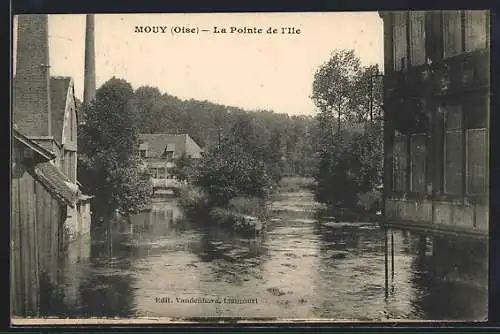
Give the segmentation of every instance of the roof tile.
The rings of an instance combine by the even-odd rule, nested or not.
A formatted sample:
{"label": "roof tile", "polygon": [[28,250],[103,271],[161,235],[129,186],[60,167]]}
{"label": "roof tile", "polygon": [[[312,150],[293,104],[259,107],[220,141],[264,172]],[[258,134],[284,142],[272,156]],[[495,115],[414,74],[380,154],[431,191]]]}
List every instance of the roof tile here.
{"label": "roof tile", "polygon": [[43,184],[48,188],[51,193],[55,194],[57,198],[68,205],[73,206],[76,201],[78,197],[78,190],[74,189],[67,184],[71,181],[55,166],[49,162],[44,162],[46,163],[41,163],[35,166],[35,172],[38,177]]}

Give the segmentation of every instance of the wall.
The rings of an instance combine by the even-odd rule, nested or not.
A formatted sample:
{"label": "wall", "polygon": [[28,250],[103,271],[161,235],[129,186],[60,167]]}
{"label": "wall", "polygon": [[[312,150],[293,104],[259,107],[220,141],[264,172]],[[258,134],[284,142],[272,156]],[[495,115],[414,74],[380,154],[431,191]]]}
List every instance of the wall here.
{"label": "wall", "polygon": [[489,223],[489,208],[487,204],[481,204],[461,203],[446,201],[416,200],[401,199],[388,199],[385,206],[386,216],[390,223],[398,221],[402,225],[406,224],[411,225],[421,225],[424,227],[432,227],[441,228],[458,231],[488,233]]}
{"label": "wall", "polygon": [[34,176],[32,169],[21,161],[23,146],[16,141],[13,145],[13,160],[14,164],[12,172],[11,189],[11,277],[12,311],[13,315],[37,315],[40,301],[40,294],[47,286],[56,284],[58,271],[58,261],[63,242],[61,233],[62,223],[65,218],[65,206],[60,204]]}
{"label": "wall", "polygon": [[90,233],[90,224],[91,220],[90,213],[90,202],[78,202],[74,208],[68,206],[67,210],[68,214],[66,219],[64,223],[64,243],[66,248],[72,243]]}
{"label": "wall", "polygon": [[[26,167],[16,162],[16,169],[14,167],[11,184],[11,245],[11,310],[13,315],[36,315],[39,307],[39,262],[37,238],[37,231],[34,190],[34,178],[26,171]],[[20,152],[15,152],[15,156]]]}

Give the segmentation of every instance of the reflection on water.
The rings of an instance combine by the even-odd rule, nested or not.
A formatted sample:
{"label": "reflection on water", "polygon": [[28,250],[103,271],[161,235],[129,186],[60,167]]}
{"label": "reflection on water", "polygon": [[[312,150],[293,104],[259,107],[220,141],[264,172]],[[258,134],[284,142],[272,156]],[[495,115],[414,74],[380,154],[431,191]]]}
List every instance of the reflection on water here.
{"label": "reflection on water", "polygon": [[[89,239],[73,244],[61,265],[60,284],[44,299],[43,314],[68,317],[108,316],[129,317],[145,316],[168,317],[236,317],[323,318],[357,320],[417,319],[476,320],[483,319],[487,313],[487,248],[484,242],[421,235],[399,230],[386,231],[372,223],[344,223],[316,214],[317,205],[309,192],[280,194],[273,203],[273,217],[267,232],[261,238],[247,239],[220,229],[199,227],[186,221],[174,198],[155,203],[150,211],[138,214],[111,230],[95,229]],[[385,233],[394,244],[394,276],[389,278],[389,292],[386,299],[384,248]],[[176,298],[198,301],[205,297],[204,302],[179,303]]]}

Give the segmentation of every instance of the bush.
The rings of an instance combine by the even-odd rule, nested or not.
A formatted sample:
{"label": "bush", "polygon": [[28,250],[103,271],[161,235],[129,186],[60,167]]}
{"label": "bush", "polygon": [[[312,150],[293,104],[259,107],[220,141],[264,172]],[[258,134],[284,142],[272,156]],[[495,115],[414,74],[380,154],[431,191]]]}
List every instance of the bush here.
{"label": "bush", "polygon": [[221,153],[214,150],[205,155],[199,166],[195,184],[201,188],[208,196],[211,206],[226,206],[233,197],[252,197],[265,198],[270,195],[273,181],[262,164],[258,162],[242,148],[236,145],[227,145]]}
{"label": "bush", "polygon": [[230,200],[227,206],[227,209],[236,213],[253,216],[262,219],[266,219],[268,215],[267,206],[265,200],[259,198],[253,197],[249,198],[241,197],[237,197]]}
{"label": "bush", "polygon": [[354,211],[366,209],[359,200],[360,195],[372,192],[375,187],[381,183],[382,173],[382,150],[380,138],[376,128],[368,126],[361,129],[354,130],[350,129],[345,130],[335,137],[332,143],[325,147],[320,154],[320,161],[315,177],[317,184],[315,194],[318,201],[324,203],[337,210],[347,210]]}
{"label": "bush", "polygon": [[222,208],[212,208],[209,213],[209,218],[214,224],[222,226],[227,227],[236,232],[244,233],[248,234],[252,234],[261,229],[262,221],[254,217],[235,212]]}
{"label": "bush", "polygon": [[201,189],[190,186],[180,188],[179,193],[179,203],[181,207],[185,210],[187,214],[196,215],[207,213],[209,205],[207,196]]}

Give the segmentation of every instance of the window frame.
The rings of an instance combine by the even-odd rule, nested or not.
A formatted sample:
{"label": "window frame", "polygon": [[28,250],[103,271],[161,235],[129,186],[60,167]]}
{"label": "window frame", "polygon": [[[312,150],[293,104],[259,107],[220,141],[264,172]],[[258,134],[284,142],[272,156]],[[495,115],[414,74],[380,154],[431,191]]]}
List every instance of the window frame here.
{"label": "window frame", "polygon": [[[407,71],[410,66],[409,53],[408,55],[409,36],[408,32],[409,26],[409,11],[398,11],[393,14],[392,41],[392,46],[393,62],[392,66],[394,72],[402,72]],[[397,56],[396,48],[403,43],[398,43],[398,39],[396,37],[404,38],[404,45],[401,46],[404,51],[400,52],[405,55],[404,58],[398,58]],[[401,36],[396,35],[401,32]]]}
{"label": "window frame", "polygon": [[[465,192],[467,196],[474,197],[480,197],[484,196],[488,193],[489,183],[489,148],[489,133],[487,127],[477,128],[466,129],[465,134],[465,144],[466,142],[465,151],[465,164],[466,168],[465,173],[466,173]],[[485,146],[483,149],[485,150],[484,173],[485,185],[484,183],[485,192],[471,192],[470,189],[469,178],[471,174],[469,167],[469,147],[469,136],[470,132],[475,132],[477,131],[484,132],[485,140]]]}
{"label": "window frame", "polygon": [[[401,195],[405,194],[409,192],[408,172],[409,166],[408,167],[409,155],[409,135],[398,133],[394,135],[393,150],[392,173],[392,193],[397,195]],[[404,155],[403,157],[395,155],[396,146],[399,140],[401,140],[401,145],[404,149]],[[401,166],[400,161],[404,161],[405,165],[396,172],[396,166]],[[400,175],[400,170],[404,170],[404,175]],[[401,186],[400,180],[404,182]]]}
{"label": "window frame", "polygon": [[[169,151],[165,150],[165,158],[169,160],[170,160],[174,159],[175,151]],[[171,156],[170,154],[171,152]]]}
{"label": "window frame", "polygon": [[[443,177],[443,195],[451,197],[463,197],[465,187],[464,182],[465,174],[464,157],[466,148],[465,145],[465,141],[464,106],[461,104],[449,104],[444,106],[445,117],[443,127],[443,153],[442,157],[443,161],[443,169],[442,173]],[[448,167],[447,160],[448,162],[447,153],[447,142],[448,144],[447,135],[451,133],[456,133],[460,134],[460,145],[461,149],[460,164],[459,162],[461,175],[460,187],[460,191],[456,192],[451,192],[447,189]],[[450,112],[450,108],[458,108],[460,113],[460,127],[447,129],[447,117]]]}
{"label": "window frame", "polygon": [[[463,36],[464,43],[463,47],[464,51],[468,53],[483,49],[489,48],[489,12],[485,10],[463,10],[463,26],[464,38]],[[472,25],[469,24],[472,20],[472,16],[473,12],[484,13],[484,27],[483,25],[485,39],[484,40],[484,45],[471,47],[470,43],[471,39],[469,38],[473,36],[472,31]],[[471,19],[469,22],[468,18]]]}
{"label": "window frame", "polygon": [[[409,181],[408,188],[410,193],[415,194],[423,195],[427,194],[427,184],[426,180],[427,172],[427,133],[423,132],[419,133],[416,133],[408,135],[409,145],[410,149],[409,150]],[[423,174],[423,189],[418,191],[414,190],[413,178],[414,174],[413,164],[414,160],[414,155],[412,150],[413,146],[413,138],[422,136],[423,140],[424,150],[423,157],[424,161],[423,162],[424,167]]]}
{"label": "window frame", "polygon": [[[442,30],[441,28],[442,36],[442,59],[448,59],[457,56],[464,52],[464,15],[462,10],[449,10],[441,12]],[[460,25],[458,29],[454,29],[454,33],[458,34],[460,38],[458,39],[460,44],[457,50],[452,53],[447,54],[447,50],[450,50],[447,47],[447,34],[445,29],[448,16],[446,14],[458,14],[458,21]]]}
{"label": "window frame", "polygon": [[[410,11],[408,17],[408,25],[409,33],[408,46],[410,51],[409,56],[408,67],[415,66],[425,65],[427,57],[426,36],[426,11]],[[417,15],[421,15],[421,19],[423,26],[423,32],[419,42],[422,49],[421,52],[423,52],[422,59],[417,63],[414,58],[414,51],[421,48],[414,48],[415,42],[414,44],[415,39],[413,25],[420,20]]]}

